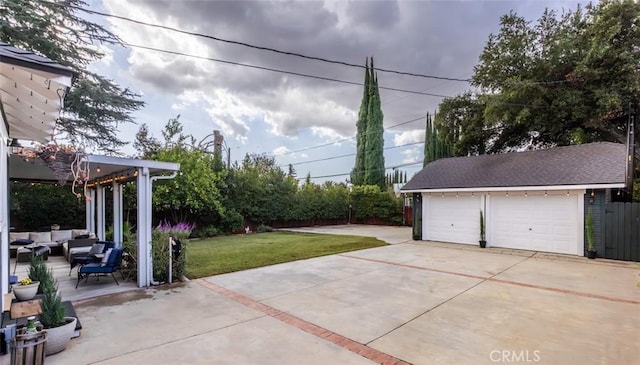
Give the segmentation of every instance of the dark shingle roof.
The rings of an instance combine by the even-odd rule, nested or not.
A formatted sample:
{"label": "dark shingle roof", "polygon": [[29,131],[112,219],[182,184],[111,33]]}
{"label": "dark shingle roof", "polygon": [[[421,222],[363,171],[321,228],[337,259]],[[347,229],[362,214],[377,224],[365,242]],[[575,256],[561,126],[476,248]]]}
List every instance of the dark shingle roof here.
{"label": "dark shingle roof", "polygon": [[36,54],[32,52],[23,50],[12,46],[4,42],[0,42],[0,58],[2,62],[41,70],[41,71],[50,72],[70,77],[74,76],[75,72],[69,68],[64,66],[45,57]]}
{"label": "dark shingle roof", "polygon": [[561,147],[551,149],[465,157],[449,158],[434,161],[430,163],[403,186],[402,190],[414,190],[431,189],[533,186],[580,185],[625,183],[626,148],[623,144],[604,142]]}

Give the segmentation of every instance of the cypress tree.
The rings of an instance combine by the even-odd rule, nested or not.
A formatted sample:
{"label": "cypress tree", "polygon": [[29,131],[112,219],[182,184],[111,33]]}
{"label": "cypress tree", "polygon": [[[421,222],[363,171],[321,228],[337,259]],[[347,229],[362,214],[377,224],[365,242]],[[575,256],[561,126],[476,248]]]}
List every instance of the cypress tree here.
{"label": "cypress tree", "polygon": [[366,185],[378,185],[381,189],[385,190],[385,170],[384,163],[383,114],[381,108],[381,102],[379,93],[377,76],[374,71],[373,57],[370,66],[371,74],[369,78],[370,82],[368,107],[365,143],[365,176],[364,180]]}
{"label": "cypress tree", "polygon": [[428,163],[441,158],[452,157],[452,152],[451,145],[440,138],[437,128],[434,126],[431,114],[427,113],[426,119],[425,134],[424,156],[423,167],[427,165]]}
{"label": "cypress tree", "polygon": [[357,127],[356,142],[356,154],[355,165],[351,175],[351,182],[355,185],[364,185],[365,157],[366,132],[369,95],[370,73],[368,63],[368,57],[365,63],[365,75],[363,96],[356,126]]}

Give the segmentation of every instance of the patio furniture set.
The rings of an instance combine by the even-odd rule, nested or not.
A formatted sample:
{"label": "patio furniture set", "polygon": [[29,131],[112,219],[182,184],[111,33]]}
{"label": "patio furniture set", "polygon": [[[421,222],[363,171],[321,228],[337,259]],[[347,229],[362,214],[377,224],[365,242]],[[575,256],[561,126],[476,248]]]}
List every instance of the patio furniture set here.
{"label": "patio furniture set", "polygon": [[76,229],[68,230],[53,230],[49,232],[10,232],[10,253],[16,260],[13,272],[15,273],[18,263],[29,262],[32,256],[39,256],[47,261],[49,255],[64,255],[70,266],[69,277],[74,267],[78,266],[78,280],[76,284],[76,289],[83,278],[86,282],[91,274],[98,276],[110,274],[118,286],[120,284],[113,274],[121,269],[123,257],[123,248],[116,248],[114,242],[108,241],[99,241],[95,235],[87,230]]}

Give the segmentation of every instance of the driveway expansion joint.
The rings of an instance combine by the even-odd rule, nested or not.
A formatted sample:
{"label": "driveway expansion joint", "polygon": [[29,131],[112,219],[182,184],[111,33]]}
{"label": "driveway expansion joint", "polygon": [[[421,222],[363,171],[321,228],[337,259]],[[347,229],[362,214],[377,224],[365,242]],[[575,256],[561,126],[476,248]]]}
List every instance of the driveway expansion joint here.
{"label": "driveway expansion joint", "polygon": [[488,276],[484,276],[446,270],[424,267],[413,265],[391,262],[383,260],[361,257],[343,254],[340,256],[361,260],[373,262],[384,263],[389,265],[439,273],[453,275],[482,280],[481,282],[493,282],[518,286],[536,289],[589,298],[627,304],[640,305],[640,300],[621,298],[602,295],[572,290],[526,283],[496,278],[495,276],[532,257],[527,257],[504,270],[494,275]]}
{"label": "driveway expansion joint", "polygon": [[316,325],[270,306],[259,302],[251,298],[218,285],[203,279],[194,280],[201,285],[248,307],[260,311],[273,318],[283,322],[336,345],[377,363],[385,365],[411,365],[411,364],[393,356],[361,343],[348,338],[332,331]]}

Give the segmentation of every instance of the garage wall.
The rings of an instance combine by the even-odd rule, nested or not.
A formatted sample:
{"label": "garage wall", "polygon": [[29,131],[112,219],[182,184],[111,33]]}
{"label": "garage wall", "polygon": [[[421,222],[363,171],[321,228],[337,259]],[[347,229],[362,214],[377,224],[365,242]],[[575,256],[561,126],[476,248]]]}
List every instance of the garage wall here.
{"label": "garage wall", "polygon": [[493,193],[487,197],[487,234],[488,246],[500,247],[569,254],[582,254],[584,237],[582,227],[583,220],[582,191],[556,191],[547,193],[527,193],[523,192]]}
{"label": "garage wall", "polygon": [[477,245],[479,238],[479,217],[482,200],[482,194],[460,193],[458,194],[452,193],[446,194],[428,194],[423,197],[423,239],[427,240],[436,241],[469,244]]}
{"label": "garage wall", "polygon": [[484,209],[486,221],[488,247],[500,247],[577,255],[584,255],[584,236],[585,190],[560,191],[509,191],[461,193],[423,193],[422,239],[427,240],[478,245],[479,236],[479,210]]}

